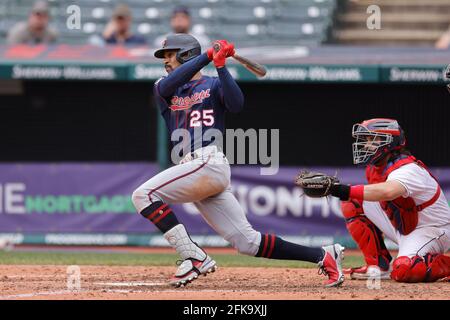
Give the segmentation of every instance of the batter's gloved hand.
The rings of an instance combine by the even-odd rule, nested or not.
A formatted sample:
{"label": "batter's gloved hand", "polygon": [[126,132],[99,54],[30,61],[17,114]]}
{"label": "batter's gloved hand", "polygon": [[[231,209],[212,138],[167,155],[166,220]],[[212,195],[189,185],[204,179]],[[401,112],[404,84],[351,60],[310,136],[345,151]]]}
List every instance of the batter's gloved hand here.
{"label": "batter's gloved hand", "polygon": [[350,191],[350,186],[342,185],[339,181],[337,177],[331,176],[322,173],[303,170],[295,177],[294,183],[298,186],[303,189],[304,194],[310,197],[316,198],[325,197],[329,195],[338,197],[342,200],[348,200],[349,195]]}
{"label": "batter's gloved hand", "polygon": [[214,54],[214,49],[215,48],[212,47],[208,48],[206,52],[207,54],[208,59],[211,61],[213,60]]}
{"label": "batter's gloved hand", "polygon": [[223,49],[225,49],[227,58],[232,56],[235,54],[234,45],[234,44],[229,42],[226,40],[216,40],[215,42],[214,40],[213,47],[216,52],[217,52]]}
{"label": "batter's gloved hand", "polygon": [[213,47],[207,50],[208,57],[210,57],[212,53],[214,63],[216,67],[216,68],[220,68],[224,66],[226,58],[233,56],[235,52],[234,48],[234,44],[227,42],[229,41],[223,40],[217,40],[213,43]]}

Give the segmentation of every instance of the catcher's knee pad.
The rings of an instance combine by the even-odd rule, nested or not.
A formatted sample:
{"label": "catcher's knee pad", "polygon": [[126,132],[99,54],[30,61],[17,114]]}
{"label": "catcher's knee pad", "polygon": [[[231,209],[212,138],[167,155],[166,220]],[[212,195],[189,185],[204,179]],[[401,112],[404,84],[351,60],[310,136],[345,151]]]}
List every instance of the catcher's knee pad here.
{"label": "catcher's knee pad", "polygon": [[246,234],[239,232],[226,237],[225,238],[238,252],[245,255],[254,256],[257,254],[259,248],[259,244],[261,237],[259,232],[252,230],[253,231],[246,232]]}
{"label": "catcher's knee pad", "polygon": [[401,256],[394,260],[393,266],[393,270],[391,274],[392,279],[399,282],[432,282],[450,276],[450,257],[440,254],[428,254],[423,257],[417,255],[411,258],[406,256]]}
{"label": "catcher's knee pad", "polygon": [[389,252],[385,246],[384,240],[381,232],[365,215],[357,215],[346,219],[346,225],[349,232],[360,249],[363,253],[367,265],[375,265],[384,270],[388,270],[390,262],[392,258]]}

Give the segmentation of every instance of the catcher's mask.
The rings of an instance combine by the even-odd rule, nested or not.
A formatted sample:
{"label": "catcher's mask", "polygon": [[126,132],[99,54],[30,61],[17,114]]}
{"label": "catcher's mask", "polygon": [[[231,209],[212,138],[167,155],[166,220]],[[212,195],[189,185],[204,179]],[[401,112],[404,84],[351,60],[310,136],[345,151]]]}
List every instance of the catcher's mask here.
{"label": "catcher's mask", "polygon": [[352,135],[356,140],[353,144],[353,163],[359,165],[363,165],[374,164],[392,151],[400,149],[406,145],[406,139],[403,131],[396,120],[390,119],[384,119],[378,118],[364,121],[364,122],[353,125],[352,131]]}
{"label": "catcher's mask", "polygon": [[162,48],[155,51],[154,56],[161,59],[164,58],[164,52],[170,50],[177,50],[176,58],[178,62],[182,64],[200,55],[201,53],[201,47],[199,43],[196,38],[191,35],[187,34],[169,34],[163,43]]}

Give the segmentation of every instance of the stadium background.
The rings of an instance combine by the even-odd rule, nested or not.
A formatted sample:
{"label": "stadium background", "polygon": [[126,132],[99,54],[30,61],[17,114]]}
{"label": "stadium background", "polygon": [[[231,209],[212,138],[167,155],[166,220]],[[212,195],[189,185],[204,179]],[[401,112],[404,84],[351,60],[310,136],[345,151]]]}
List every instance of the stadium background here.
{"label": "stadium background", "polygon": [[[152,98],[152,84],[165,73],[159,62],[152,57],[154,38],[169,31],[168,21],[172,8],[181,3],[190,6],[196,32],[204,31],[211,39],[224,38],[234,41],[238,52],[266,65],[269,72],[265,79],[257,79],[238,64],[229,60],[229,67],[241,86],[246,100],[245,110],[238,115],[227,115],[227,128],[280,129],[280,174],[272,177],[258,176],[255,166],[234,168],[232,178],[236,194],[248,213],[249,220],[261,231],[278,233],[300,243],[318,245],[339,240],[349,247],[354,245],[347,235],[336,201],[316,201],[300,198],[291,183],[296,171],[305,166],[332,173],[337,171],[344,182],[363,182],[363,171],[352,166],[351,127],[353,123],[372,117],[394,117],[405,128],[412,153],[429,165],[441,181],[445,192],[450,199],[450,130],[448,125],[450,96],[445,88],[443,70],[450,61],[450,50],[434,50],[433,43],[450,25],[450,0],[415,1],[377,1],[386,17],[381,30],[368,30],[366,25],[368,1],[303,0],[199,1],[151,1],[137,0],[121,1],[129,4],[133,12],[135,32],[143,34],[151,44],[139,47],[99,46],[88,44],[92,36],[101,32],[117,1],[51,1],[53,24],[58,26],[60,37],[57,43],[49,46],[7,45],[4,37],[15,22],[26,18],[33,2],[7,0],[0,4],[0,202],[0,237],[22,244],[92,244],[157,246],[166,245],[162,237],[133,210],[129,197],[134,188],[167,165],[167,136]],[[201,245],[227,246],[189,206],[176,206],[176,211]],[[70,30],[66,28],[67,6],[75,4],[81,8],[81,30]],[[214,74],[214,69],[209,67],[206,72]]]}

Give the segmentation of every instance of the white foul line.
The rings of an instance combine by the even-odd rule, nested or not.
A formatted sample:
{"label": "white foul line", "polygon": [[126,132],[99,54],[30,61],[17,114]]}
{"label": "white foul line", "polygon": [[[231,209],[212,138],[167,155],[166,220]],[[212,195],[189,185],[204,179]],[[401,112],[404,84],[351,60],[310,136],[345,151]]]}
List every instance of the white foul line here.
{"label": "white foul line", "polygon": [[85,292],[80,290],[78,291],[67,290],[63,290],[61,291],[56,291],[40,292],[30,293],[18,294],[12,295],[0,296],[0,300],[4,300],[22,298],[30,298],[38,296],[48,296],[52,295],[69,294]]}
{"label": "white foul line", "polygon": [[149,282],[111,282],[109,283],[94,283],[94,285],[105,286],[125,287],[129,287],[146,286],[165,286],[169,285],[167,283]]}

